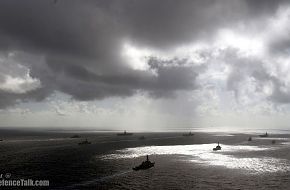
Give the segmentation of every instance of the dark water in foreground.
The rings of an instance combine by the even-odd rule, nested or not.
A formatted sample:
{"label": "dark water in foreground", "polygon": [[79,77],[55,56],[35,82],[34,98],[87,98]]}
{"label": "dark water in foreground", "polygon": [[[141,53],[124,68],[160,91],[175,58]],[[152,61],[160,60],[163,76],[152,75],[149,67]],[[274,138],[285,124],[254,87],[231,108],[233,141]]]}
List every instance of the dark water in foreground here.
{"label": "dark water in foreground", "polygon": [[[267,138],[260,138],[254,134],[251,142],[247,141],[249,134],[205,133],[196,133],[191,137],[183,137],[181,133],[137,133],[132,136],[117,136],[113,133],[79,133],[82,138],[69,138],[73,134],[52,132],[48,133],[1,131],[1,138],[5,140],[0,143],[0,165],[1,173],[11,173],[11,179],[27,178],[34,179],[50,179],[50,189],[289,189],[290,183],[290,134],[272,134]],[[150,155],[150,159],[156,163],[154,168],[148,170],[135,172],[131,168],[141,163],[146,154]],[[221,143],[222,151],[217,152],[211,151],[217,141]],[[77,145],[85,138],[93,143],[89,145]],[[147,138],[143,140],[138,139],[143,134]],[[276,144],[271,144],[274,139]]]}

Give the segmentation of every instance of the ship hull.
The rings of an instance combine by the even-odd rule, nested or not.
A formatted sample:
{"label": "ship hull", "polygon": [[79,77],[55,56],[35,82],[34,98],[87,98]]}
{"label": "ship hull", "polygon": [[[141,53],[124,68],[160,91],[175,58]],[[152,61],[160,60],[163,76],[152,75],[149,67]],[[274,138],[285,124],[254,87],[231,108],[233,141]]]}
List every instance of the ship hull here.
{"label": "ship hull", "polygon": [[134,171],[143,170],[149,169],[153,167],[154,167],[155,163],[152,163],[146,167],[137,166],[137,167],[132,168]]}
{"label": "ship hull", "polygon": [[121,134],[117,134],[117,136],[132,136],[134,134],[132,133],[125,133],[127,134],[122,133]]}

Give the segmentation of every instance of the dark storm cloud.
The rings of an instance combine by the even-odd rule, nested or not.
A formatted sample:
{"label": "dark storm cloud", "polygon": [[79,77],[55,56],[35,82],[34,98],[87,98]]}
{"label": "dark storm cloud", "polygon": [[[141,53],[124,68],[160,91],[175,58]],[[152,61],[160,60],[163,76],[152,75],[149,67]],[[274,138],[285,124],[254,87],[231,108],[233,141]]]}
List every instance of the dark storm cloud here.
{"label": "dark storm cloud", "polygon": [[[78,99],[84,100],[88,100],[96,98],[102,99],[108,96],[128,96],[133,94],[138,90],[144,90],[149,91],[152,95],[157,96],[163,94],[163,96],[170,96],[173,91],[180,90],[188,90],[196,88],[195,80],[199,67],[183,67],[175,66],[173,67],[163,66],[163,63],[150,68],[157,72],[156,75],[149,71],[139,71],[129,72],[125,74],[111,73],[104,75],[95,73],[79,65],[67,63],[68,64],[63,64],[51,65],[55,75],[59,77],[56,79],[56,83],[59,85],[57,90],[70,94]],[[155,62],[160,62],[162,61],[154,59]],[[153,58],[151,62],[153,62]]]}
{"label": "dark storm cloud", "polygon": [[[128,42],[138,47],[145,47],[162,50],[171,48],[202,39],[207,41],[220,28],[234,25],[239,21],[243,22],[274,13],[280,3],[279,1],[234,1],[230,0],[216,1],[211,0],[195,1],[188,0],[176,1],[170,0],[165,2],[153,0],[139,1],[132,0],[118,1],[108,0],[101,1],[60,0],[55,3],[51,0],[42,1],[36,0],[2,0],[0,4],[0,50],[4,52],[17,51],[25,54],[45,57],[43,62],[32,58],[26,58],[24,65],[30,68],[30,74],[41,81],[41,88],[35,89],[24,94],[13,94],[0,91],[1,100],[0,106],[4,107],[16,103],[20,100],[41,100],[55,91],[60,91],[72,95],[75,99],[88,100],[105,98],[111,96],[132,96],[136,91],[143,90],[157,97],[169,96],[179,90],[191,90],[197,88],[195,81],[201,68],[193,66],[185,67],[177,59],[177,66],[168,67],[161,64],[150,65],[157,75],[152,74],[151,70],[147,71],[135,70],[129,67],[120,52],[124,42]],[[170,62],[176,64],[176,60],[171,60]]]}
{"label": "dark storm cloud", "polygon": [[[290,36],[288,34],[289,30],[288,28],[288,31],[285,31],[286,35],[277,36],[276,38],[272,39],[269,43],[269,51],[274,54],[277,55],[289,55],[290,51]],[[290,22],[290,19],[289,20]]]}
{"label": "dark storm cloud", "polygon": [[274,14],[279,7],[286,5],[286,4],[290,2],[287,0],[278,0],[274,1],[270,0],[256,0],[254,1],[250,0],[246,0],[247,8],[248,6],[248,11],[251,15],[252,16],[266,16]]}

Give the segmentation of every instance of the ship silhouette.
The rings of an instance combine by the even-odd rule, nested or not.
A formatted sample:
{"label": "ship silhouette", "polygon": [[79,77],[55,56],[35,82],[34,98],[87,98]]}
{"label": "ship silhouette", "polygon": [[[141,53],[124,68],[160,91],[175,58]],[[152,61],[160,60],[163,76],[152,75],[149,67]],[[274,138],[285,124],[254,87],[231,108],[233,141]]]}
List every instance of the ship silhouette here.
{"label": "ship silhouette", "polygon": [[83,141],[77,144],[81,145],[84,145],[91,144],[91,142],[86,139],[86,140]]}
{"label": "ship silhouette", "polygon": [[149,160],[149,156],[147,155],[146,157],[146,161],[143,161],[140,165],[133,168],[131,168],[135,171],[142,170],[150,169],[148,168],[154,167],[155,163],[156,162],[152,162]]}
{"label": "ship silhouette", "polygon": [[262,137],[268,137],[268,133],[266,132],[265,134],[261,135],[258,136]]}
{"label": "ship silhouette", "polygon": [[214,151],[221,150],[221,146],[219,145],[219,141],[218,144],[215,148],[213,148]]}
{"label": "ship silhouette", "polygon": [[137,139],[142,140],[146,139],[145,138],[145,136],[141,136]]}
{"label": "ship silhouette", "polygon": [[183,134],[183,136],[188,136],[186,137],[190,136],[194,136],[193,132],[192,134],[191,132],[191,131],[188,133]]}
{"label": "ship silhouette", "polygon": [[74,135],[69,138],[81,138],[81,136],[79,135]]}
{"label": "ship silhouette", "polygon": [[134,134],[132,133],[127,133],[126,130],[122,133],[117,133],[117,136],[130,136]]}

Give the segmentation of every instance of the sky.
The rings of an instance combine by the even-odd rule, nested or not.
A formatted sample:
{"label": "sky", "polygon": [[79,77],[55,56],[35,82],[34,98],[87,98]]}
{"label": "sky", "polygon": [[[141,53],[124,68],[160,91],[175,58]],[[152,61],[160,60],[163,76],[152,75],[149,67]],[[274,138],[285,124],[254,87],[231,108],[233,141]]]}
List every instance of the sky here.
{"label": "sky", "polygon": [[45,0],[1,0],[0,8],[0,126],[34,127],[41,128],[45,127],[116,130],[150,130],[199,127],[223,127],[232,129],[243,128],[287,128],[290,121],[290,12],[290,2],[279,0],[178,0],[163,1],[159,0]]}

